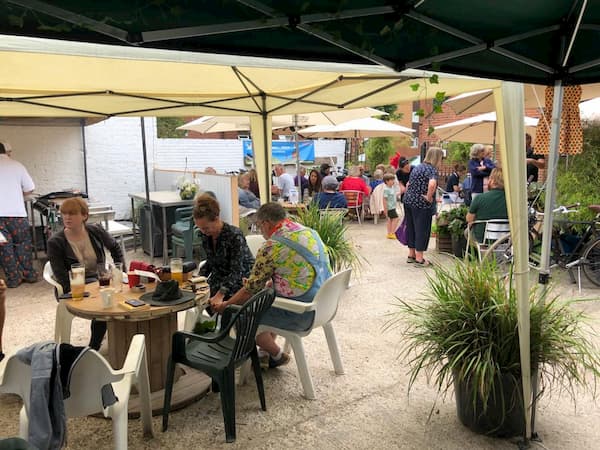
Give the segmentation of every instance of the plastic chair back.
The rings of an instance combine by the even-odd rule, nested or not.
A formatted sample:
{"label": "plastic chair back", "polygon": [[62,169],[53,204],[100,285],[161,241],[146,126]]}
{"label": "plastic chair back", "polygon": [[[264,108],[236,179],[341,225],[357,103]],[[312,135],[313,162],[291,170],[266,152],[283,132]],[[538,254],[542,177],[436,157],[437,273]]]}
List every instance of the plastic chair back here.
{"label": "plastic chair back", "polygon": [[493,219],[495,220],[487,220],[484,233],[484,242],[493,242],[503,237],[510,232],[510,225],[508,220]]}
{"label": "plastic chair back", "polygon": [[57,293],[59,296],[64,294],[63,290],[62,285],[55,280],[53,276],[53,273],[51,265],[49,261],[44,265],[43,272],[43,276],[44,280],[50,284],[56,289]]}
{"label": "plastic chair back", "polygon": [[317,328],[329,322],[334,318],[338,308],[339,300],[346,289],[349,283],[351,273],[351,269],[347,269],[335,274],[327,280],[319,289],[313,300],[316,305],[315,310],[315,316],[312,328]]}
{"label": "plastic chair back", "polygon": [[72,371],[69,387],[70,397],[65,400],[65,410],[68,417],[80,417],[85,416],[103,411],[102,395],[101,394],[103,386],[116,382],[123,378],[123,375],[114,375],[110,366],[106,360],[98,353],[94,350],[88,349],[77,362]]}
{"label": "plastic chair back", "polygon": [[190,229],[192,229],[194,225],[193,220],[193,207],[189,206],[190,207],[186,207],[176,208],[174,218],[175,222],[190,223]]}
{"label": "plastic chair back", "polygon": [[253,256],[256,257],[258,251],[265,241],[264,237],[261,235],[248,235],[245,237],[249,248]]}
{"label": "plastic chair back", "polygon": [[[30,401],[30,390],[31,370],[30,366],[22,362],[14,355],[6,358],[0,365],[0,393],[15,394],[22,398],[24,403],[28,408]],[[3,370],[2,368],[2,364],[4,364]]]}
{"label": "plastic chair back", "polygon": [[271,306],[275,298],[275,291],[270,288],[262,291],[255,295],[243,305],[233,318],[233,324],[236,334],[236,340],[231,355],[231,363],[235,364],[248,358],[248,355],[256,348],[255,339],[256,331],[263,313]]}

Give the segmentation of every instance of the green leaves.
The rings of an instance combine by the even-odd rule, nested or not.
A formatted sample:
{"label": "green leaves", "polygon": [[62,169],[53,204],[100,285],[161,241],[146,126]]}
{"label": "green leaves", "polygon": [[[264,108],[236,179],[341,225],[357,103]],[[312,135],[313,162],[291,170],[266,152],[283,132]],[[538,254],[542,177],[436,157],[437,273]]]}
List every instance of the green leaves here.
{"label": "green leaves", "polygon": [[419,90],[420,86],[420,84],[419,83],[416,83],[409,85],[410,89],[415,92]]}
{"label": "green leaves", "polygon": [[[442,394],[446,393],[454,380],[469,380],[483,400],[483,412],[499,377],[504,376],[518,380],[521,374],[518,327],[518,298],[510,282],[507,287],[503,277],[499,276],[493,262],[481,264],[476,261],[457,260],[451,267],[436,265],[428,275],[428,291],[425,298],[412,301],[398,299],[385,329],[400,328],[402,335],[400,358],[409,364],[409,391],[420,372],[425,372]],[[589,337],[593,335],[586,327],[586,318],[583,313],[574,309],[572,301],[563,302],[557,298],[549,298],[547,293],[536,287],[530,291],[529,302],[531,333],[530,345],[532,366],[541,372],[542,392],[555,388],[569,393],[574,401],[577,388],[588,389],[593,392],[600,373],[600,353]],[[518,401],[513,398],[505,401]]]}

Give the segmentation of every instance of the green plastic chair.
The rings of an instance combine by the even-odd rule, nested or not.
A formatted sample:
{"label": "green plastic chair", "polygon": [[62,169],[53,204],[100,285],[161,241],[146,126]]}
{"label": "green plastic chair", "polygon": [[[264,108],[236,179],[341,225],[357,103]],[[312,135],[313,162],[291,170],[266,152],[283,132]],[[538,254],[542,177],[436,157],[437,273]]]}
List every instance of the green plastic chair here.
{"label": "green plastic chair", "polygon": [[173,256],[178,256],[178,249],[181,248],[184,250],[184,254],[186,261],[191,261],[193,258],[193,252],[194,248],[202,249],[202,243],[199,231],[195,227],[193,217],[193,207],[182,207],[175,210],[175,222],[171,227],[171,244]]}
{"label": "green plastic chair", "polygon": [[[243,364],[250,356],[255,377],[262,410],[267,411],[261,370],[255,340],[256,332],[262,315],[272,304],[275,298],[274,289],[265,289],[254,296],[241,306],[228,306],[223,314],[221,330],[215,334],[199,335],[182,331],[176,332],[172,339],[172,351],[167,368],[167,379],[164,396],[163,421],[163,432],[167,430],[175,368],[176,362],[201,371],[210,376],[220,392],[226,437],[226,442],[234,442],[236,438],[235,405],[235,368]],[[233,327],[235,331],[235,338],[229,335]]]}

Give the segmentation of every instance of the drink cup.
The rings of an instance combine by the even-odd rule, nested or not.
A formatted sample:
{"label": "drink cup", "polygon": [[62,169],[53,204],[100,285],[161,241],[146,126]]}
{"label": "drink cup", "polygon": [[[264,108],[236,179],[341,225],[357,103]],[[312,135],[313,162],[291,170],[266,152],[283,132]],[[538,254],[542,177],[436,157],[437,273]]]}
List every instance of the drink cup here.
{"label": "drink cup", "polygon": [[102,301],[102,304],[104,309],[108,309],[112,307],[113,305],[113,297],[115,292],[114,288],[109,287],[100,289],[100,293]]}
{"label": "drink cup", "polygon": [[85,265],[78,263],[71,265],[71,270],[69,273],[69,277],[71,289],[71,295],[73,300],[82,300],[84,296],[85,284]]}
{"label": "drink cup", "polygon": [[121,292],[123,288],[123,263],[116,262],[113,264],[112,277],[113,287],[116,292]]}
{"label": "drink cup", "polygon": [[176,280],[180,286],[183,281],[183,262],[182,258],[171,258],[170,263],[171,279]]}
{"label": "drink cup", "polygon": [[112,277],[112,266],[108,263],[102,263],[97,265],[97,272],[99,284],[101,288],[110,286],[110,284]]}

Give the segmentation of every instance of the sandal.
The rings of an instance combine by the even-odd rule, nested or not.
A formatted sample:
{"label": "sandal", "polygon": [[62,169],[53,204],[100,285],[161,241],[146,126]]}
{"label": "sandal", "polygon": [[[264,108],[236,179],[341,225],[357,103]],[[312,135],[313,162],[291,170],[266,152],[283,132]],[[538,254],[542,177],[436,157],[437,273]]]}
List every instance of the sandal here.
{"label": "sandal", "polygon": [[408,256],[406,262],[406,263],[411,264],[416,262],[416,258],[414,257]]}
{"label": "sandal", "polygon": [[424,259],[421,261],[415,260],[414,263],[416,267],[425,268],[431,267],[432,265],[432,263],[428,260]]}

